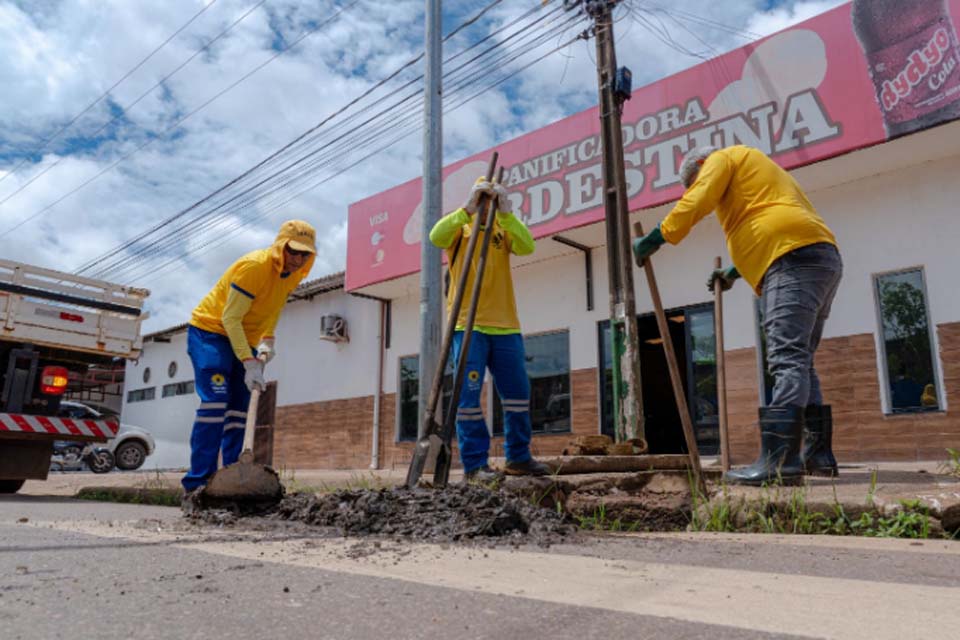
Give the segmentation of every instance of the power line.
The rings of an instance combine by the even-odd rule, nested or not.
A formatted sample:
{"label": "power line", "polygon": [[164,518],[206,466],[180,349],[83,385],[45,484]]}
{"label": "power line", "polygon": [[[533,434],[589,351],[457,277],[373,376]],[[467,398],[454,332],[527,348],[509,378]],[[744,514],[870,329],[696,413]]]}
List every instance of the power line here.
{"label": "power line", "polygon": [[[130,152],[122,156],[110,165],[59,198],[0,234],[0,238],[4,237],[13,231],[48,211],[61,202],[84,188],[161,137],[176,129],[185,121],[234,88],[304,39],[337,18],[342,12],[356,4],[360,0],[352,0],[338,10],[333,16],[311,28],[291,43],[223,89],[194,109],[179,118],[156,136],[150,138]],[[265,1],[261,0],[258,6]]]}
{"label": "power line", "polygon": [[704,17],[698,14],[675,8],[666,8],[660,5],[632,0],[632,3],[638,7],[650,11],[655,11],[671,15],[678,19],[728,33],[749,40],[753,40],[761,38],[762,34],[739,28],[719,21]]}
{"label": "power line", "polygon": [[[237,198],[250,194],[263,185],[270,179],[275,177],[288,170],[307,159],[315,152],[311,152],[311,154],[305,156],[292,165],[289,165],[279,172],[278,172],[250,188],[245,192],[231,198],[221,203],[209,213],[196,216],[193,220],[187,222],[169,233],[167,241],[159,244],[155,241],[150,243],[147,248],[135,251],[128,255],[123,257],[109,265],[105,265],[98,271],[101,273],[122,271],[133,266],[129,263],[145,256],[143,254],[154,254],[163,251],[183,237],[182,233],[192,226],[199,224],[203,224],[209,228],[218,222],[220,218],[229,214],[224,214],[214,219],[203,222],[202,218],[224,207],[229,204],[236,204]],[[82,271],[87,271],[96,265],[101,264],[111,256],[116,254],[144,239],[156,231],[165,226],[170,224],[204,202],[210,200],[212,196],[222,193],[225,189],[238,183],[241,179],[249,177],[258,169],[262,167],[269,162],[277,158],[280,153],[288,149],[295,144],[301,142],[307,134],[299,136],[294,142],[287,145],[282,149],[269,157],[241,176],[235,179],[203,200],[189,208],[162,222],[151,229],[126,242],[117,249],[106,254],[100,258],[88,263],[81,268]],[[417,61],[421,56],[417,56],[412,60],[403,65],[393,73],[389,75],[387,79],[394,77],[401,71]],[[312,132],[335,116],[341,114],[346,107],[339,110],[327,118],[319,125],[310,130]],[[367,125],[378,117],[382,117],[388,110],[384,110],[366,122],[359,126]],[[456,58],[460,56],[466,51],[477,46],[478,43],[475,44],[462,51],[448,59],[448,61]],[[288,180],[278,187],[272,187],[266,194],[274,192],[283,187],[292,180]],[[350,119],[356,118],[358,114],[354,114],[345,122],[340,123],[338,126],[342,129]],[[401,100],[393,106],[401,105],[409,100],[411,96],[407,96],[407,98]],[[416,79],[404,85],[406,87],[422,79],[422,75]],[[446,39],[448,39],[464,27],[461,26],[452,33],[448,35]],[[340,144],[354,145],[355,141],[351,139]],[[250,198],[246,204],[258,198],[264,197],[255,195]],[[473,60],[471,60],[456,69],[462,69]],[[357,102],[359,98],[348,103],[348,106]],[[360,113],[368,110],[372,107],[368,106],[363,109]],[[381,86],[386,79],[376,85],[374,88]],[[343,134],[332,142],[334,142],[344,137]],[[315,167],[307,164],[308,169]],[[394,94],[399,90],[394,90],[390,95]],[[365,95],[370,93],[373,88],[365,93]],[[491,36],[489,36],[482,41],[488,40]],[[330,142],[325,146],[329,149]],[[309,140],[303,144],[310,144]],[[323,162],[323,156],[319,160]],[[532,11],[525,14],[530,15]],[[296,176],[293,178],[298,178],[302,176]],[[489,10],[488,6],[484,11]],[[475,22],[475,18],[470,20]],[[328,156],[333,152],[328,152]],[[307,173],[303,171],[303,176]],[[492,4],[496,4],[497,0]],[[319,163],[312,163],[315,165]]]}
{"label": "power line", "polygon": [[[181,260],[190,255],[199,255],[207,252],[223,244],[246,226],[243,222],[227,230],[218,237],[211,239],[197,247],[192,251],[172,258],[150,271],[151,275],[150,282],[161,276],[174,271],[187,265]],[[414,126],[396,135],[386,143],[333,174],[307,187],[275,205],[270,212],[261,213],[259,217],[268,217],[278,211],[291,201],[352,168],[416,132],[420,127]],[[466,104],[499,85],[504,83],[547,57],[567,47],[583,37],[582,33],[578,34],[516,70],[505,76],[487,84],[451,109],[452,111]]]}
{"label": "power line", "polygon": [[[225,35],[263,4],[267,1],[260,0],[236,20],[205,45],[196,51],[182,63],[134,100],[120,109],[120,114],[112,118],[91,134],[91,138],[97,136],[112,124],[121,120],[124,114],[181,70]],[[35,181],[60,164],[66,157],[61,157],[33,176],[29,180],[0,201],[0,207],[28,187]],[[91,181],[100,176],[96,175]],[[7,230],[1,237],[11,230]]]}
{"label": "power line", "polygon": [[167,45],[213,5],[218,0],[211,0],[205,5],[185,23],[127,72],[104,92],[52,135],[43,141],[40,146],[29,153],[12,169],[0,178],[0,184],[8,177],[14,174],[28,162],[29,158],[36,155],[42,151],[54,140],[66,131],[91,109],[106,97],[123,82],[139,69],[157,53]]}
{"label": "power line", "polygon": [[[352,133],[353,129],[329,142],[323,148],[324,154],[299,169],[299,173],[289,177],[288,172],[307,160],[314,152],[303,157],[242,193],[218,205],[213,211],[232,205],[247,206],[254,201],[278,192],[289,184],[341,158],[344,152],[357,151],[358,145],[364,146],[371,140],[375,141],[379,133],[377,129],[358,140]],[[421,95],[418,90],[405,98],[376,114],[355,128],[366,127],[378,121],[389,119],[391,127],[397,128],[398,122],[405,123],[418,116],[423,106],[419,103],[405,108],[406,116],[395,113],[394,109],[406,102],[412,97]],[[104,274],[139,258],[162,252],[178,241],[189,227],[198,222],[195,220],[169,232],[166,244],[153,242],[143,251],[124,257],[100,274]],[[238,203],[238,199],[253,193],[271,179],[285,174],[283,183],[268,187],[266,191],[254,195]],[[463,82],[463,77],[470,78],[470,69],[460,76],[460,85],[448,84],[445,93],[448,98],[464,86],[469,86],[471,81]],[[214,218],[201,222],[202,227],[193,231],[202,231],[204,227],[210,228],[225,217],[229,216],[231,212],[223,212]],[[548,31],[545,36],[541,36],[532,46],[537,46],[555,34]],[[494,67],[509,61],[502,57],[494,63],[482,63],[477,67],[487,64]],[[456,69],[447,73],[446,80],[450,80]],[[332,143],[339,145],[331,148]]]}
{"label": "power line", "polygon": [[[361,138],[351,137],[342,141],[339,147],[328,150],[324,156],[307,165],[294,175],[285,175],[282,183],[270,186],[259,193],[252,193],[259,185],[217,206],[221,211],[218,215],[201,223],[202,228],[192,230],[191,239],[205,230],[214,228],[231,215],[241,215],[240,223],[233,226],[244,226],[249,222],[248,217],[238,213],[256,205],[267,207],[282,199],[284,203],[290,200],[284,192],[288,188],[302,183],[316,173],[319,168],[334,166],[335,171],[332,175],[327,175],[303,192],[325,182],[346,170],[343,166],[335,166],[349,152],[356,153],[378,142],[381,136],[375,128],[372,132],[366,130]],[[182,227],[171,231],[158,244],[152,243],[142,252],[124,257],[97,275],[104,277],[109,273],[125,272],[131,274],[154,255],[165,253],[181,242],[186,228],[193,223],[188,223]],[[398,140],[419,129],[420,115],[423,106],[418,105],[415,111],[407,110],[407,115],[398,121],[399,114],[390,113],[391,130],[405,130]],[[460,87],[453,87],[446,93],[449,98],[460,91]],[[448,105],[448,112],[461,105]],[[355,166],[358,162],[352,162],[349,167]],[[229,211],[226,205],[233,205]]]}

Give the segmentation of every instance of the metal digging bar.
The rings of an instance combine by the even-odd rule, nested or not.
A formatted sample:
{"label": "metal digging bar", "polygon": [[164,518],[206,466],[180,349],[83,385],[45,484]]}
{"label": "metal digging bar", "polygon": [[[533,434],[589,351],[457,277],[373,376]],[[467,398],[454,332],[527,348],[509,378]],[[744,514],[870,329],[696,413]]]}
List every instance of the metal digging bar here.
{"label": "metal digging bar", "polygon": [[[646,277],[658,327],[663,343],[671,383],[687,449],[694,481],[697,489],[701,495],[706,495],[706,487],[704,482],[698,448],[682,382],[678,362],[650,257],[648,257],[642,262]],[[638,220],[634,225],[634,232],[636,237],[644,237],[644,232],[641,224]]]}
{"label": "metal digging bar", "polygon": [[[456,412],[464,376],[466,372],[469,350],[475,318],[484,277],[486,260],[493,233],[496,209],[496,198],[490,198],[479,211],[477,218],[483,217],[483,238],[465,324],[457,366],[454,375],[454,385],[449,406],[444,418],[443,430],[441,434],[442,445],[438,452],[434,469],[433,484],[440,487],[446,486],[448,481],[452,455],[451,444],[456,422]],[[503,181],[504,168],[500,167],[497,178],[497,184]],[[451,324],[456,324],[456,317],[451,318]],[[470,263],[463,263],[467,266],[467,271]]]}
{"label": "metal digging bar", "polygon": [[[441,395],[445,368],[447,363],[457,320],[462,306],[464,291],[469,273],[469,268],[465,268],[460,271],[448,320],[445,327],[440,352],[440,360],[431,388],[423,419],[422,435],[416,444],[406,479],[406,485],[411,488],[416,487],[422,475],[428,459],[436,459],[443,445],[442,433],[443,425],[437,419],[436,410]],[[465,266],[471,264],[479,234],[479,230],[482,216],[478,214],[474,220],[471,234],[463,258]],[[494,151],[489,162],[486,177],[487,181],[492,181],[498,159],[498,153]],[[481,211],[486,209],[486,198],[481,198]]]}

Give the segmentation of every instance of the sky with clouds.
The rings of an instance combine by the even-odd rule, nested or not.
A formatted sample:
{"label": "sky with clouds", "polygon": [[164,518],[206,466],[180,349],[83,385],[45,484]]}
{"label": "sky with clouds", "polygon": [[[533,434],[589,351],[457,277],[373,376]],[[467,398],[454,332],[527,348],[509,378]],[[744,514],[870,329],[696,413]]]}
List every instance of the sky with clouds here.
{"label": "sky with clouds", "polygon": [[[71,272],[154,225],[193,205],[334,113],[423,50],[424,0],[0,0],[0,84],[5,88],[0,127],[0,256]],[[122,273],[119,282],[150,288],[148,331],[186,322],[193,307],[230,263],[245,252],[270,244],[282,219],[303,217],[318,228],[319,253],[311,279],[344,269],[348,204],[420,175],[422,137],[416,132],[333,177],[363,155],[350,148],[315,175],[324,183],[294,198],[304,188],[279,193],[278,206],[252,206],[235,215],[228,210],[202,233],[173,239],[155,249],[154,260]],[[841,4],[842,0],[723,0],[627,0],[617,11],[618,63],[632,68],[634,87],[649,83]],[[594,42],[577,41],[444,117],[444,161],[452,162],[596,104]],[[445,44],[446,56],[467,47],[542,4],[539,0],[503,0]],[[447,0],[444,4],[444,33],[448,33],[488,3]],[[581,26],[571,25],[543,44],[544,53],[575,35]],[[423,72],[419,62],[382,89],[383,93]],[[193,17],[193,21],[118,85],[112,86]],[[377,141],[399,132],[395,121],[379,129]],[[380,93],[357,105],[376,105]],[[165,260],[189,251],[187,259]],[[553,0],[541,12],[561,3]]]}

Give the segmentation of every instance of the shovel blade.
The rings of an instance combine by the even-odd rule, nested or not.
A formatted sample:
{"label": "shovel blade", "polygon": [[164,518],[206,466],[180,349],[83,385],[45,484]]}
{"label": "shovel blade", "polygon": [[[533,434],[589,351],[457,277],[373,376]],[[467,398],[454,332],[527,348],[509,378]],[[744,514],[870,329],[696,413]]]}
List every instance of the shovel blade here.
{"label": "shovel blade", "polygon": [[433,476],[433,483],[435,487],[445,487],[448,483],[451,465],[452,451],[450,445],[445,441],[441,440],[437,453]]}
{"label": "shovel blade", "polygon": [[413,455],[406,479],[406,486],[411,489],[416,487],[425,469],[429,466],[429,462],[437,459],[438,452],[442,447],[442,441],[438,435],[434,433],[430,433],[419,440],[414,449]]}
{"label": "shovel blade", "polygon": [[283,489],[277,473],[272,469],[263,465],[250,462],[240,461],[234,464],[219,470],[211,477],[204,490],[204,497],[215,501],[245,501],[261,503],[278,502],[282,499]]}

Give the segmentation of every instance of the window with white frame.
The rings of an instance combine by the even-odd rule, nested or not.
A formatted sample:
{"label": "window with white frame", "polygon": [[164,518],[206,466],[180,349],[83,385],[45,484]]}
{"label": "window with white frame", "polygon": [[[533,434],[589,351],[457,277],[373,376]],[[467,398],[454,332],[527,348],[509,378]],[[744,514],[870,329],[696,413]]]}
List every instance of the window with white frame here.
{"label": "window with white frame", "polygon": [[[404,441],[416,440],[418,432],[417,418],[419,394],[419,355],[399,357],[397,428],[397,441]],[[453,369],[452,358],[448,358],[447,368],[445,373],[441,399],[442,407],[438,407],[438,411],[443,415],[449,402],[452,389]]]}
{"label": "window with white frame", "polygon": [[933,346],[923,269],[915,268],[897,272],[874,275],[874,285],[881,336],[881,346],[890,413],[898,413],[940,410],[941,402],[933,356]]}
{"label": "window with white frame", "polygon": [[162,397],[164,398],[176,396],[193,394],[195,391],[195,384],[193,380],[163,385],[162,392]]}
{"label": "window with white frame", "polygon": [[[533,433],[571,432],[571,404],[569,331],[564,330],[534,335],[523,336],[527,376],[530,380],[530,414]],[[493,434],[502,435],[504,431],[502,404],[498,395],[494,393],[494,414]]]}
{"label": "window with white frame", "polygon": [[152,400],[155,398],[156,391],[156,387],[148,387],[150,388],[145,388],[127,391],[127,399],[128,403],[138,402]]}

